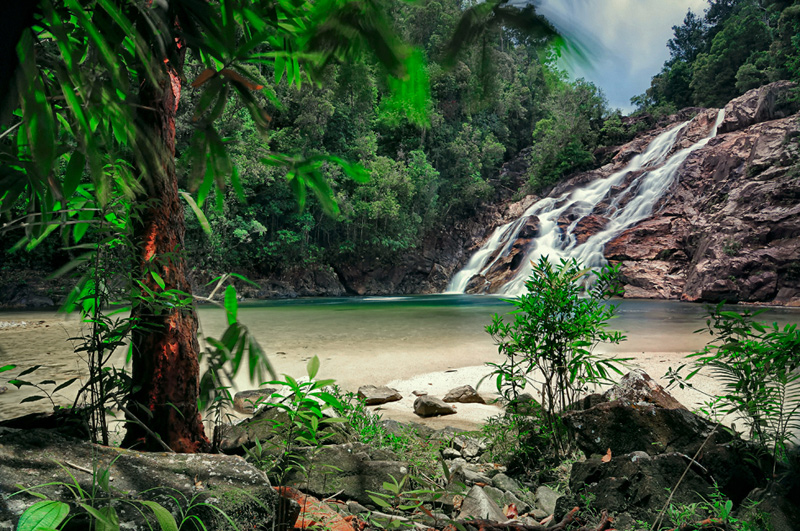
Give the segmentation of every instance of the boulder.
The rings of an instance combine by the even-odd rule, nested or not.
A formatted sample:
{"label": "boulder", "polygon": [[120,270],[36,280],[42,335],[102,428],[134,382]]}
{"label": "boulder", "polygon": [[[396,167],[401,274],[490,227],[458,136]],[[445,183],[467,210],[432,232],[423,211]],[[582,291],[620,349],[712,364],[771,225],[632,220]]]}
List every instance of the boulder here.
{"label": "boulder", "polygon": [[748,443],[687,410],[643,371],[635,371],[625,376],[619,384],[605,393],[603,397],[611,401],[598,403],[584,410],[571,410],[562,415],[563,422],[574,431],[578,447],[588,456],[605,454],[610,450],[612,456],[627,455],[633,463],[645,456],[674,453],[692,457],[704,445],[696,460],[715,480],[724,494],[737,503],[764,480],[763,472],[747,456],[756,452]]}
{"label": "boulder", "polygon": [[623,400],[631,404],[650,404],[667,409],[687,409],[642,369],[636,369],[623,376],[617,384],[604,393],[604,398],[608,401]]}
{"label": "boulder", "polygon": [[547,514],[550,515],[554,514],[558,500],[564,495],[549,487],[542,485],[537,488],[535,497],[537,506]]}
{"label": "boulder", "polygon": [[498,473],[492,479],[492,485],[500,490],[513,493],[516,496],[523,499],[525,496],[518,482],[512,478],[503,473]]}
{"label": "boulder", "polygon": [[396,455],[387,450],[377,449],[363,443],[347,443],[345,444],[324,446],[317,449],[311,449],[301,454],[300,460],[304,466],[293,468],[285,480],[285,485],[299,489],[323,499],[335,495],[355,500],[363,504],[373,504],[367,491],[382,492],[383,482],[391,482],[392,478],[401,479],[409,473],[408,465],[398,459]]}
{"label": "boulder", "polygon": [[485,404],[485,400],[481,397],[473,387],[469,385],[464,385],[450,390],[443,399],[444,402],[473,403]]}
{"label": "boulder", "polygon": [[400,400],[404,397],[396,390],[385,386],[378,387],[371,385],[366,385],[358,388],[358,397],[364,400],[367,405],[377,405]]}
{"label": "boulder", "polygon": [[519,515],[527,512],[532,508],[529,504],[519,498],[511,492],[502,490],[491,486],[485,486],[483,489],[485,494],[495,502],[498,506],[502,508],[509,505],[515,505]]}
{"label": "boulder", "polygon": [[481,487],[473,486],[464,499],[461,506],[461,511],[458,516],[458,520],[471,519],[489,520],[496,522],[504,522],[508,520],[500,507],[484,491]]}
{"label": "boulder", "polygon": [[[179,514],[191,504],[208,529],[222,528],[225,520],[216,509],[203,507],[199,504],[208,504],[222,510],[241,529],[272,528],[277,496],[263,472],[257,469],[240,457],[217,454],[146,453],[97,445],[65,437],[52,430],[16,430],[5,428],[0,433],[0,491],[8,495],[29,487],[52,500],[75,502],[72,493],[57,482],[72,484],[70,473],[87,493],[95,489],[102,490],[92,470],[108,470],[111,495],[122,527],[140,529],[149,527],[144,517],[150,518],[152,511],[135,503],[141,500],[156,501],[180,520]],[[10,497],[0,496],[0,529],[14,529],[21,513],[39,499],[28,492]],[[73,524],[89,529],[88,516],[81,515],[72,520]],[[71,514],[79,515],[81,511],[72,505]],[[151,519],[150,525],[158,525]]]}
{"label": "boulder", "polygon": [[[260,408],[251,418],[246,419],[235,425],[223,425],[218,428],[221,432],[220,441],[220,450],[229,454],[244,454],[244,449],[254,447],[257,439],[267,453],[278,455],[285,446],[285,440],[291,425],[288,415],[284,410],[274,407]],[[320,426],[320,433],[317,438],[324,444],[339,444],[347,442],[349,438],[349,425],[342,423],[327,423]]]}
{"label": "boulder", "polygon": [[[714,424],[694,414],[683,408],[667,409],[645,402],[632,404],[623,399],[598,404],[586,410],[565,412],[561,417],[567,426],[576,433],[576,444],[586,455],[603,454],[610,448],[613,456],[638,451],[643,451],[651,455],[666,452],[675,451],[693,454],[714,428]],[[732,438],[721,430],[717,430],[713,436],[714,442],[727,442]]]}
{"label": "boulder", "polygon": [[414,403],[414,411],[418,416],[427,417],[454,414],[456,413],[455,408],[437,398],[425,395],[417,398]]}
{"label": "boulder", "polygon": [[572,493],[586,493],[595,496],[593,506],[603,508],[612,513],[627,513],[637,519],[652,521],[667,500],[671,491],[673,495],[671,503],[675,505],[697,503],[709,498],[713,490],[710,480],[700,467],[691,467],[679,485],[678,481],[684,473],[690,459],[684,455],[676,453],[669,453],[656,456],[624,455],[613,457],[607,464],[597,458],[573,464],[569,482]]}
{"label": "boulder", "polygon": [[275,388],[264,388],[262,389],[246,390],[238,392],[234,395],[234,408],[237,412],[245,414],[252,414],[256,409],[269,402],[272,395],[276,390]]}

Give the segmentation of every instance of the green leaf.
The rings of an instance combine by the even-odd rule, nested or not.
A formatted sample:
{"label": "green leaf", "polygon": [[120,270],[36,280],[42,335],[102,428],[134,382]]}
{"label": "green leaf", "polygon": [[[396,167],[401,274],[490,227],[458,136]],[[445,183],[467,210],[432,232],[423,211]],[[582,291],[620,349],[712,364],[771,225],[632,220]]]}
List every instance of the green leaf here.
{"label": "green leaf", "polygon": [[29,507],[21,516],[17,525],[17,531],[37,531],[44,528],[55,528],[62,523],[69,513],[69,505],[60,501],[47,500],[36,503]]}
{"label": "green leaf", "polygon": [[147,500],[138,502],[142,505],[149,508],[153,511],[154,515],[160,526],[162,531],[178,531],[177,523],[171,513],[161,505],[156,502]]}
{"label": "green leaf", "polygon": [[6,365],[2,367],[0,367],[0,373],[5,372],[9,370],[12,370],[16,368],[16,365]]}
{"label": "green leaf", "polygon": [[27,397],[21,400],[20,403],[28,403],[46,399],[46,396],[36,395],[34,396]]}
{"label": "green leaf", "polygon": [[156,271],[152,270],[151,273],[152,276],[157,285],[163,290],[164,290],[166,285],[164,280],[163,279]]}
{"label": "green leaf", "polygon": [[104,517],[105,521],[98,520],[94,531],[120,531],[119,519],[116,511],[113,506],[106,506],[98,510],[98,513]]}
{"label": "green leaf", "polygon": [[[115,512],[112,507],[108,507],[97,509],[85,503],[78,503],[78,505],[88,512],[95,520],[95,529],[99,531],[110,531],[119,530],[119,523]],[[111,508],[111,513],[106,510]]]}
{"label": "green leaf", "polygon": [[70,157],[69,162],[66,167],[63,186],[62,189],[65,199],[69,199],[73,194],[80,183],[86,163],[86,157],[80,151],[75,151]]}
{"label": "green leaf", "polygon": [[314,379],[317,374],[320,367],[320,361],[318,356],[314,355],[309,361],[307,365],[307,372],[309,379]]}
{"label": "green leaf", "polygon": [[34,366],[29,368],[23,371],[18,375],[19,377],[27,375],[37,370],[43,366],[39,365],[36,365]]}
{"label": "green leaf", "polygon": [[206,235],[211,236],[211,229],[210,224],[207,218],[192,197],[188,193],[184,192],[180,192],[180,194],[184,199],[192,210]]}
{"label": "green leaf", "polygon": [[387,501],[380,497],[369,494],[369,498],[377,505],[384,508],[391,508],[391,506]]}
{"label": "green leaf", "polygon": [[228,285],[225,290],[224,303],[228,324],[231,325],[237,322],[237,314],[238,310],[237,293],[235,287],[232,285]]}

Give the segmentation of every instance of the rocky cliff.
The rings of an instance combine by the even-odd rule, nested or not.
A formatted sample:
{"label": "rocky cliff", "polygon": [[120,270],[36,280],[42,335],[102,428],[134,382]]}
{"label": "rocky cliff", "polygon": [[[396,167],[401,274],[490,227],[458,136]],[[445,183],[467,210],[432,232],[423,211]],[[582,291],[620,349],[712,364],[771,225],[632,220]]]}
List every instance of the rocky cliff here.
{"label": "rocky cliff", "polygon": [[[749,92],[725,106],[725,118],[716,137],[686,160],[680,169],[680,178],[664,199],[661,208],[649,219],[627,230],[606,245],[605,256],[609,261],[621,261],[627,297],[674,298],[690,301],[738,301],[800,306],[800,116],[795,105],[786,99],[791,83],[779,82]],[[687,129],[686,136],[703,133]]]}
{"label": "rocky cliff", "polygon": [[[778,82],[751,91],[727,104],[716,135],[682,161],[677,170],[677,177],[653,207],[653,214],[612,238],[604,247],[604,258],[613,263],[620,262],[627,297],[763,303],[800,307],[800,118],[798,102],[791,99],[793,83]],[[678,133],[666,157],[691,146],[712,133],[718,109],[688,109],[673,118],[668,126],[647,133],[616,150],[611,162],[598,169],[576,175],[549,192],[552,198],[564,197],[565,193],[622,171],[634,157],[644,152],[653,140],[693,112],[698,115]],[[579,245],[606,227],[608,213],[624,206],[636,192],[628,190],[644,169],[627,173],[621,186],[611,188],[608,195],[587,214],[581,207],[563,212],[556,222],[560,231],[570,226],[571,236]],[[515,275],[531,246],[530,235],[536,226],[520,231],[512,245],[505,247],[489,269],[469,282],[467,292],[497,292]],[[504,212],[519,210],[525,203],[507,206]],[[532,215],[525,223],[534,225],[538,222]]]}

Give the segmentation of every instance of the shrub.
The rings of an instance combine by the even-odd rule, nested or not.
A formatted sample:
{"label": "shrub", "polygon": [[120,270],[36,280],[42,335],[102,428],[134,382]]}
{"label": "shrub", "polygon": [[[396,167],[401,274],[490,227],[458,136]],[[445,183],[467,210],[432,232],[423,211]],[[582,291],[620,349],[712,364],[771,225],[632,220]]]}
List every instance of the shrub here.
{"label": "shrub", "polygon": [[511,313],[514,321],[506,323],[501,315],[495,314],[493,322],[485,328],[496,342],[504,360],[499,363],[488,363],[494,369],[491,374],[495,375],[498,392],[508,401],[514,400],[529,383],[540,395],[543,419],[552,437],[553,448],[557,457],[569,449],[567,435],[557,416],[558,412],[565,409],[593,385],[609,381],[609,370],[621,374],[616,364],[624,359],[602,357],[592,352],[600,342],[618,343],[626,338],[621,333],[606,331],[607,321],[613,317],[615,306],[605,303],[610,297],[622,293],[616,281],[618,268],[606,268],[595,274],[596,279],[583,295],[589,280],[590,269],[584,269],[575,259],[554,265],[544,256],[534,263],[531,276],[525,283],[527,293],[508,301],[516,307]]}

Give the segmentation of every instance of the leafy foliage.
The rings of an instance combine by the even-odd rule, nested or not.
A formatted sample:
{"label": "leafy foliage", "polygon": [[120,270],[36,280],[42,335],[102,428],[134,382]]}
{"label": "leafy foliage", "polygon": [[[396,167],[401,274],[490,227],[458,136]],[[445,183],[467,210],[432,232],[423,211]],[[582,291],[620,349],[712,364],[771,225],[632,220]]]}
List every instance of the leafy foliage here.
{"label": "leafy foliage", "polygon": [[800,7],[796,1],[710,0],[703,17],[689,11],[681,26],[673,26],[674,36],[668,43],[670,57],[659,74],[653,77],[650,88],[643,94],[632,99],[641,111],[656,112],[673,110],[694,105],[719,107],[748,90],[781,79],[800,81],[798,35],[800,28]]}
{"label": "leafy foliage", "polygon": [[[727,311],[721,303],[709,310],[705,328],[697,331],[710,333],[714,337],[703,350],[688,357],[692,359],[692,369],[686,377],[687,382],[701,370],[706,369],[723,384],[723,393],[714,400],[721,413],[732,415],[734,422],[743,421],[748,430],[749,437],[772,453],[774,463],[784,458],[788,447],[800,426],[800,360],[797,355],[800,350],[800,332],[795,324],[786,325],[782,330],[776,322],[769,326],[754,319],[764,310],[739,312]],[[685,365],[671,372],[672,379],[685,385],[680,375]]]}

